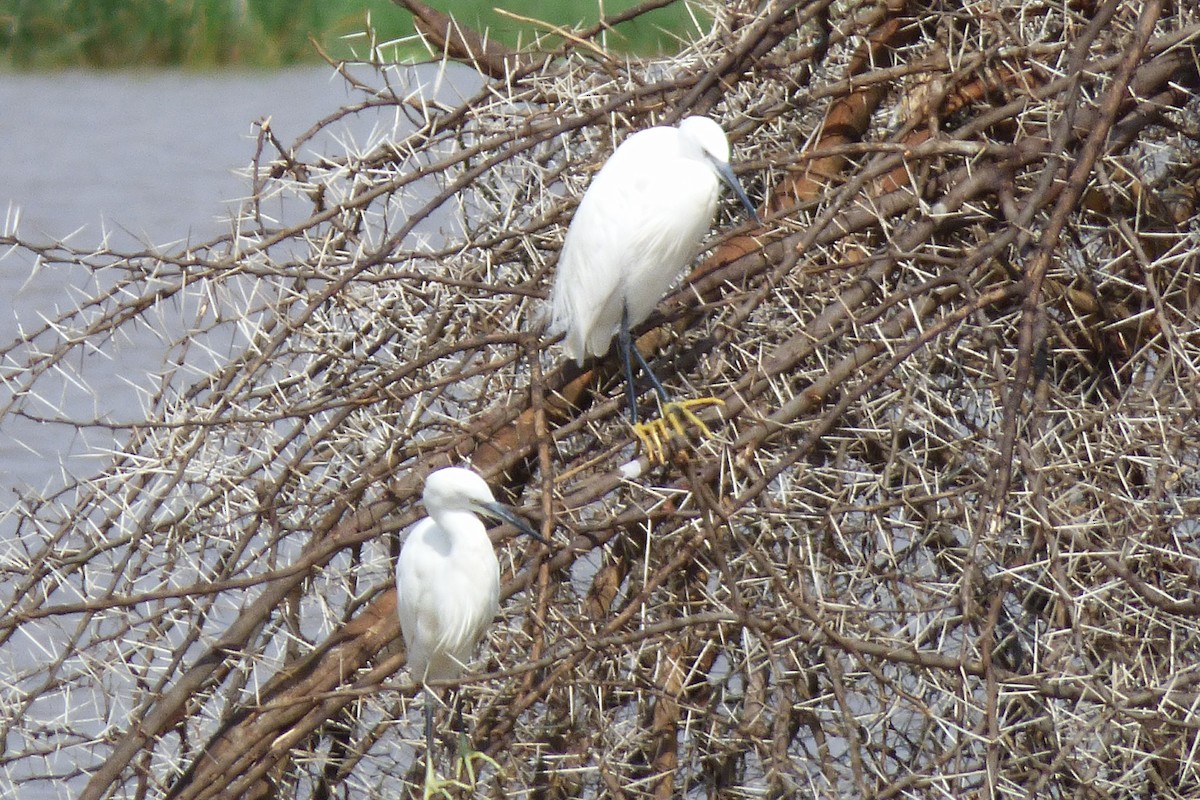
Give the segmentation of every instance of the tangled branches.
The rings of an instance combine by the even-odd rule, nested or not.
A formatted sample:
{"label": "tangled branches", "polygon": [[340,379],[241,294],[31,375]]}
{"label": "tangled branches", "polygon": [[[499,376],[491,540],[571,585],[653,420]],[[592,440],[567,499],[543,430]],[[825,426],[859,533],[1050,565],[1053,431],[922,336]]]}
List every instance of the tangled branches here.
{"label": "tangled branches", "polygon": [[[38,251],[43,263],[82,263],[105,277],[105,291],[3,349],[4,423],[32,415],[39,390],[64,362],[131,328],[153,328],[165,344],[162,373],[146,377],[146,410],[101,469],[46,494],[28,493],[5,517],[1,711],[8,782],[87,797],[401,797],[420,738],[394,610],[391,564],[428,469],[466,460],[504,486],[556,542],[551,549],[501,541],[507,603],[478,667],[464,680],[475,744],[505,765],[486,791],[547,797],[1194,797],[1198,795],[1200,439],[1200,287],[1196,185],[1200,20],[1186,3],[1108,1],[840,5],[818,2],[719,5],[711,33],[668,60],[626,61],[598,49],[589,30],[547,55],[507,53],[428,16],[425,36],[490,77],[459,104],[436,102],[381,63],[344,69],[363,99],[285,147],[265,127],[250,177],[254,192],[228,236],[182,253]],[[737,229],[732,208],[694,272],[643,329],[639,344],[678,391],[724,398],[715,438],[666,467],[626,479],[631,443],[611,362],[579,372],[537,333],[542,303],[566,222],[592,171],[628,131],[707,112],[725,124],[750,195],[765,198],[766,226]],[[349,115],[393,107],[398,126],[337,157],[311,155],[305,147]],[[196,311],[185,331],[155,326],[153,310],[173,301]]]}

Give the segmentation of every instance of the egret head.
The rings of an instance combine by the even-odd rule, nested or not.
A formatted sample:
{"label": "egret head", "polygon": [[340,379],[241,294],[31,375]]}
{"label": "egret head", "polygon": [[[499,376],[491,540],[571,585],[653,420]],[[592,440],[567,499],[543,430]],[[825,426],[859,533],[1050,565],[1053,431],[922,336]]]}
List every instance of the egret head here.
{"label": "egret head", "polygon": [[428,513],[434,517],[444,511],[468,511],[512,524],[518,531],[541,541],[545,541],[528,523],[505,505],[496,501],[490,488],[484,479],[472,470],[460,467],[448,467],[433,472],[426,478],[423,494],[423,501]]}
{"label": "egret head", "polygon": [[683,119],[678,126],[682,146],[686,149],[694,149],[709,163],[719,177],[735,194],[756,223],[762,224],[756,211],[740,184],[730,165],[730,150],[727,136],[719,124],[709,118],[701,116],[690,116]]}
{"label": "egret head", "polygon": [[728,164],[730,160],[730,150],[727,136],[718,123],[708,117],[700,116],[690,116],[683,119],[677,126],[683,141],[688,145],[696,147],[709,159],[716,162]]}

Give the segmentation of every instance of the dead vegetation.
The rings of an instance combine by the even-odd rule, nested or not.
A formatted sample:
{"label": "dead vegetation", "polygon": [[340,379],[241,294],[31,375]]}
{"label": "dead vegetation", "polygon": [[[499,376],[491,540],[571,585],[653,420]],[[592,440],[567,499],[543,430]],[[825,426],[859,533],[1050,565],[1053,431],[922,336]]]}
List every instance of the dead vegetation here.
{"label": "dead vegetation", "polygon": [[[458,103],[415,90],[384,64],[346,67],[362,98],[291,145],[264,129],[249,179],[253,192],[227,237],[180,252],[79,252],[4,235],[6,248],[93,270],[105,289],[2,349],[3,425],[39,418],[39,391],[73,364],[130,332],[152,331],[164,354],[137,423],[75,417],[55,423],[116,429],[121,443],[99,468],[52,491],[24,494],[4,516],[0,713],[3,775],[20,792],[84,797],[405,797],[419,781],[420,728],[395,617],[391,571],[400,531],[419,515],[419,481],[430,468],[470,460],[553,536],[553,548],[503,540],[506,607],[466,685],[475,744],[505,765],[478,789],[494,797],[1200,798],[1200,590],[1200,280],[1196,199],[1200,14],[1184,2],[784,3],[720,3],[713,32],[669,59],[637,62],[599,50],[592,30],[543,55],[507,53],[429,16],[429,44],[477,64],[487,83]],[[632,481],[619,477],[632,445],[613,363],[580,373],[534,332],[566,222],[592,171],[628,131],[702,112],[724,122],[748,193],[766,201],[767,225],[752,231],[728,206],[708,252],[639,339],[676,390],[725,398],[714,440]],[[307,148],[348,116],[394,108],[397,126],[332,156]],[[187,308],[187,325],[170,326],[155,310]]]}

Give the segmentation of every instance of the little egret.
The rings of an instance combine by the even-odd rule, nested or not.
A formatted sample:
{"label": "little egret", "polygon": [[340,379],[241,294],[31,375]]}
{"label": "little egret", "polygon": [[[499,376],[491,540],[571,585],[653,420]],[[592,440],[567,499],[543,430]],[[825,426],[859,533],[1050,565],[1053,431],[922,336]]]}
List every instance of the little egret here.
{"label": "little egret", "polygon": [[[630,418],[633,429],[651,461],[663,459],[663,443],[669,436],[666,420],[682,436],[681,416],[694,424],[707,436],[711,433],[691,408],[722,402],[712,397],[670,402],[663,386],[632,342],[630,329],[645,321],[684,268],[693,260],[716,211],[720,180],[729,186],[757,223],[760,219],[731,169],[729,141],[719,124],[707,117],[689,116],[676,127],[659,126],[643,130],[628,137],[607,160],[583,196],[564,240],[551,295],[551,333],[565,332],[565,350],[580,365],[587,356],[603,356],[616,334],[623,357]],[[633,369],[635,356],[658,395],[661,417],[647,424],[639,423]]]}
{"label": "little egret", "polygon": [[[397,565],[397,606],[411,674],[426,685],[425,711],[426,757],[425,800],[438,793],[449,796],[446,786],[464,786],[457,780],[438,780],[434,770],[433,695],[427,681],[457,679],[499,608],[499,564],[479,514],[509,522],[522,532],[544,542],[540,536],[509,508],[497,502],[484,479],[470,469],[453,467],[437,470],[427,477],[422,496],[428,516],[412,527],[401,549]],[[473,787],[475,780],[472,759],[495,761],[470,748],[465,732],[460,732],[458,775],[465,766]]]}

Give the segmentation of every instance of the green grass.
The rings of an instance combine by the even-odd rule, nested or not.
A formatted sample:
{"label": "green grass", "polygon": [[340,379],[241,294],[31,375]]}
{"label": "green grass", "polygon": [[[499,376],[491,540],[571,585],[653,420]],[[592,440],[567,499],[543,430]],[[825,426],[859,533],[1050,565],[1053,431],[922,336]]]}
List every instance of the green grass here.
{"label": "green grass", "polygon": [[[411,16],[389,0],[0,0],[0,68],[25,70],[70,67],[117,68],[175,66],[203,68],[227,65],[270,67],[320,60],[310,37],[335,58],[363,57],[368,47],[367,38],[353,35],[366,30],[369,17],[378,42],[394,41],[412,35]],[[599,17],[598,0],[430,0],[430,4],[509,45],[527,44],[546,28],[519,23],[493,11],[497,5],[521,16],[538,18],[567,28],[594,23]],[[649,53],[675,50],[675,36],[692,35],[695,27],[681,1],[608,33],[608,47],[626,52]],[[423,58],[424,52],[413,46],[384,49],[390,58]],[[637,4],[638,0],[602,0],[609,16]],[[560,41],[552,36],[548,47]]]}

